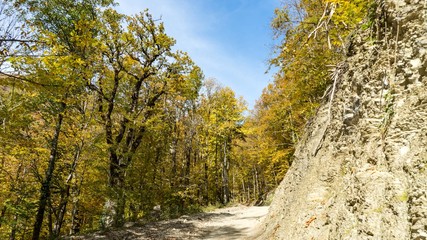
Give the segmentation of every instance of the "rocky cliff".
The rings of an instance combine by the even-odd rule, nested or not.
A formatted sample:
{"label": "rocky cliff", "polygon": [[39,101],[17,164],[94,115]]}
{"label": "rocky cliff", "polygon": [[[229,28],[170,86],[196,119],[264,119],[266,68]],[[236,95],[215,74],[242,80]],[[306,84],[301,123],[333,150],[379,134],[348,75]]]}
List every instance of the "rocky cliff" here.
{"label": "rocky cliff", "polygon": [[307,126],[306,132],[297,148],[293,165],[277,190],[268,215],[262,226],[259,239],[427,239],[427,69],[427,0],[378,0],[378,7],[374,16],[367,20],[358,32],[353,35],[350,41],[347,60],[338,65],[333,75],[334,85],[328,90],[328,97],[314,119]]}

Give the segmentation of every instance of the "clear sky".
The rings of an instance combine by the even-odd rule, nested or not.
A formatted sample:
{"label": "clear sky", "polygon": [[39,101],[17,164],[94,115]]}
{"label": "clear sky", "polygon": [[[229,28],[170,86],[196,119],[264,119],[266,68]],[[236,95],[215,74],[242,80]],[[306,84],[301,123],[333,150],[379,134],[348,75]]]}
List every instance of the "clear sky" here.
{"label": "clear sky", "polygon": [[269,26],[275,8],[280,6],[280,0],[117,0],[119,4],[118,11],[128,14],[135,14],[148,8],[154,18],[161,18],[165,25],[166,32],[177,40],[176,49],[188,52],[190,56],[203,71],[206,78],[214,78],[224,86],[228,86],[234,90],[238,96],[243,96],[251,109],[262,92],[262,89],[271,81],[273,73],[264,74],[268,67],[267,61],[271,55],[273,43],[272,32]]}

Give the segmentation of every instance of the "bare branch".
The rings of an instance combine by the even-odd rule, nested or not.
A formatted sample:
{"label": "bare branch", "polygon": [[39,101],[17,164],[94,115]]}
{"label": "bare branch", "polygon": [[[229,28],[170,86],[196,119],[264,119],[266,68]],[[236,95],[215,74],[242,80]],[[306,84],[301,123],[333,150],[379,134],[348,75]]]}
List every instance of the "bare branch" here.
{"label": "bare branch", "polygon": [[44,84],[42,83],[36,82],[32,80],[19,76],[14,75],[3,72],[0,71],[0,75],[2,75],[11,78],[15,79],[29,83],[40,86],[45,87],[59,87],[59,85]]}
{"label": "bare branch", "polygon": [[0,38],[0,43],[3,42],[11,42],[28,43],[46,43],[44,42],[43,42],[35,40],[25,39],[9,38]]}

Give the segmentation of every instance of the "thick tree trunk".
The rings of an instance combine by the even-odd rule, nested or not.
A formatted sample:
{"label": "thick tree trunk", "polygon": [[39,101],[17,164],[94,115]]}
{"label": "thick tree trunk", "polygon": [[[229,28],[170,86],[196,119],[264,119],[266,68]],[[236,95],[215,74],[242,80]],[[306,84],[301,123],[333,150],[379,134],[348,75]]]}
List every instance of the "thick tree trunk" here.
{"label": "thick tree trunk", "polygon": [[[112,143],[109,143],[110,147],[110,161],[109,184],[111,189],[113,193],[113,197],[107,201],[105,206],[104,227],[121,227],[124,223],[125,219],[124,218],[126,202],[126,190],[125,173],[129,164],[131,163],[133,155],[137,150],[142,140],[143,132],[145,131],[142,127],[137,134],[137,136],[134,135],[133,130],[130,130],[131,139],[127,139],[127,144],[128,148],[124,149],[122,153],[119,154],[117,149],[112,146],[118,146],[120,142],[116,137],[116,142]],[[107,144],[109,141],[107,136],[107,138]]]}
{"label": "thick tree trunk", "polygon": [[[104,222],[106,227],[120,227],[124,224],[125,218],[126,194],[126,190],[125,173],[129,164],[132,162],[133,154],[135,154],[142,140],[143,133],[145,130],[144,128],[140,128],[136,136],[132,132],[127,134],[132,135],[131,139],[126,141],[128,146],[123,153],[118,154],[116,149],[110,146],[110,187],[113,192],[113,199],[110,199],[106,204],[106,212],[107,222]],[[114,145],[117,146],[119,142]]]}
{"label": "thick tree trunk", "polygon": [[120,161],[115,151],[110,151],[110,171],[109,176],[110,180],[109,185],[113,193],[112,198],[107,201],[105,205],[104,227],[108,228],[111,227],[120,227],[124,224],[125,190],[125,186],[124,173],[125,167],[120,165]]}
{"label": "thick tree trunk", "polygon": [[[54,171],[57,158],[57,154],[59,138],[63,120],[63,113],[61,112],[58,116],[57,123],[51,145],[49,161],[48,166],[45,177],[42,183],[42,186],[40,192],[39,204],[38,208],[33,229],[32,240],[38,240],[40,236],[41,229],[43,221],[44,215],[48,201],[50,197],[50,191],[51,183]],[[65,108],[65,103],[60,104],[63,111]]]}
{"label": "thick tree trunk", "polygon": [[121,181],[119,185],[116,188],[117,197],[116,202],[115,214],[113,220],[114,221],[113,224],[114,227],[122,227],[125,222],[125,213],[126,199],[124,183],[124,179],[121,179]]}
{"label": "thick tree trunk", "polygon": [[[118,134],[114,139],[113,132],[113,128],[112,115],[114,107],[114,97],[117,91],[119,79],[118,76],[118,72],[116,72],[114,88],[113,87],[112,97],[109,102],[107,112],[102,116],[105,123],[106,141],[109,147],[109,185],[113,193],[112,198],[107,200],[104,207],[104,215],[102,221],[105,228],[120,226],[125,217],[120,214],[125,211],[120,209],[123,205],[122,202],[124,195],[124,179],[122,166],[120,166],[120,160],[117,147],[122,140],[123,139],[127,123],[127,119],[125,117],[121,122],[121,126]],[[102,112],[102,104],[100,109]]]}

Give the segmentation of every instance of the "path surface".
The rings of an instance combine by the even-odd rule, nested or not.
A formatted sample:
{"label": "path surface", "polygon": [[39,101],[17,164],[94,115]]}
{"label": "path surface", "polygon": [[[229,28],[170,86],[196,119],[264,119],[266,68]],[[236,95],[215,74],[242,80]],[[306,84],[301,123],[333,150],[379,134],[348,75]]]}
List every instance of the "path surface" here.
{"label": "path surface", "polygon": [[227,208],[219,209],[212,212],[198,214],[190,216],[183,216],[178,219],[164,221],[140,225],[137,223],[130,227],[119,230],[103,233],[99,233],[89,236],[71,238],[74,239],[115,239],[119,240],[126,239],[161,239],[165,240],[198,239],[217,240],[248,239],[254,233],[257,227],[268,211],[268,207],[254,207],[239,206]]}
{"label": "path surface", "polygon": [[205,233],[202,239],[216,240],[223,239],[246,239],[255,233],[257,227],[268,211],[268,207],[235,207],[231,208],[220,209],[210,214],[217,214],[212,218],[208,221],[203,222],[203,221],[197,223],[200,229]]}

